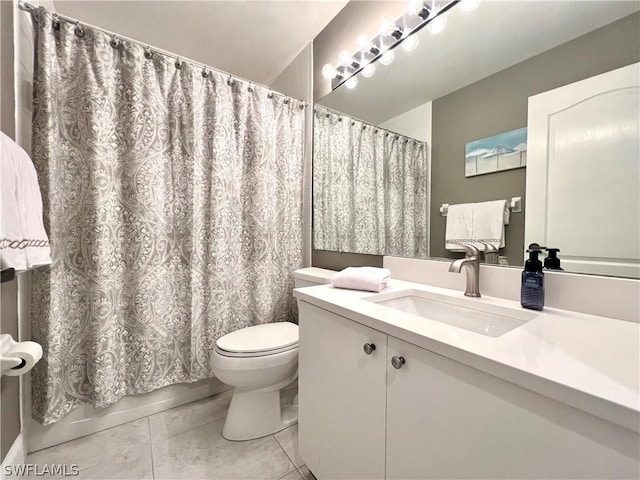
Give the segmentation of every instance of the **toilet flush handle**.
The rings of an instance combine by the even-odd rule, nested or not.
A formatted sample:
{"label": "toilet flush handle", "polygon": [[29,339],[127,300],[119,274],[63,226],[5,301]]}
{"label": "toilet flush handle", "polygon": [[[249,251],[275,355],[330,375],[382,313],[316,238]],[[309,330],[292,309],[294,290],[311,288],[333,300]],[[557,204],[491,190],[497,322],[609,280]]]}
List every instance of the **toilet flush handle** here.
{"label": "toilet flush handle", "polygon": [[368,355],[371,355],[376,349],[376,348],[375,344],[371,343],[365,343],[363,347],[364,352]]}

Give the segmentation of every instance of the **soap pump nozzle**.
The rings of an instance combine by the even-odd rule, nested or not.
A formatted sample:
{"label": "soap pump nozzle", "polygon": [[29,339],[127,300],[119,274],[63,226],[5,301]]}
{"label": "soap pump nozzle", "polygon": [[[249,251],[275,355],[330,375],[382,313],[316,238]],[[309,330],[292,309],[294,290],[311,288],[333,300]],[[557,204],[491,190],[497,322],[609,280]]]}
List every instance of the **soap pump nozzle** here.
{"label": "soap pump nozzle", "polygon": [[560,259],[557,257],[557,253],[561,250],[557,248],[546,248],[548,255],[544,262],[544,268],[551,270],[562,270],[561,265]]}

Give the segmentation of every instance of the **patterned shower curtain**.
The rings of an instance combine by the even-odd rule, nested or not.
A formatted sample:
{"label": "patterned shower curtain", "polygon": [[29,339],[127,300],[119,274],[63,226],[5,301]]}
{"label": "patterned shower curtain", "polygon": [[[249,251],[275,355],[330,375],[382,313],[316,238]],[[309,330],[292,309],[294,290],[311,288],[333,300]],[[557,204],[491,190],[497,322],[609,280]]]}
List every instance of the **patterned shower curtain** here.
{"label": "patterned shower curtain", "polygon": [[427,144],[362,122],[316,105],[314,112],[313,187],[313,230],[314,249],[369,254],[426,257],[428,240],[428,204],[427,187],[428,177]]}
{"label": "patterned shower curtain", "polygon": [[204,75],[201,69],[127,42],[112,46],[108,35],[84,26],[84,35],[72,24],[61,22],[58,31],[52,27],[52,14],[41,9],[37,29],[34,89],[33,159],[39,174],[45,207],[45,222],[51,239],[53,262],[50,268],[36,270],[33,276],[32,335],[45,348],[45,356],[35,369],[33,400],[35,418],[48,425],[83,403],[105,408],[125,395],[145,393],[178,382],[190,382],[213,376],[210,359],[216,338],[247,325],[292,320],[292,271],[302,266],[302,204],[304,105],[268,91],[214,72]]}

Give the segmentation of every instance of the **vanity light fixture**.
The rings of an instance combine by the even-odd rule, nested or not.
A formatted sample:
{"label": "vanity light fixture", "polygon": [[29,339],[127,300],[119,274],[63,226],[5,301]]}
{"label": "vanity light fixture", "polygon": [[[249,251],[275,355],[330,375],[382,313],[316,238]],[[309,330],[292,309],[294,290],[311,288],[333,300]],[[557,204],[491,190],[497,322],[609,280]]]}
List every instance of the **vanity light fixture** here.
{"label": "vanity light fixture", "polygon": [[369,63],[363,68],[361,72],[364,78],[371,78],[375,72],[375,65],[371,63]]}
{"label": "vanity light fixture", "polygon": [[387,16],[383,18],[380,29],[380,34],[393,37],[397,40],[401,39],[403,35],[403,29],[397,25],[395,21]]}
{"label": "vanity light fixture", "polygon": [[387,66],[391,64],[395,58],[395,53],[391,50],[387,50],[379,59],[380,63],[383,65]]}
{"label": "vanity light fixture", "polygon": [[419,40],[418,36],[414,34],[413,34],[409,36],[401,43],[402,48],[406,51],[409,52],[414,50],[418,47]]}
{"label": "vanity light fixture", "polygon": [[461,0],[461,9],[466,12],[470,12],[475,10],[479,7],[480,0]]}
{"label": "vanity light fixture", "polygon": [[440,17],[435,18],[427,27],[429,31],[433,34],[437,34],[443,31],[446,25],[447,21],[446,17],[442,16],[438,16]]}
{"label": "vanity light fixture", "polygon": [[480,0],[409,0],[409,4],[406,12],[395,20],[389,17],[384,18],[378,35],[371,39],[362,34],[357,38],[358,51],[353,54],[346,50],[342,50],[339,55],[339,64],[336,68],[331,64],[326,64],[322,69],[323,76],[331,81],[332,90],[344,83],[349,81],[348,88],[355,88],[357,84],[356,75],[361,72],[365,78],[371,77],[375,70],[374,62],[379,59],[381,64],[388,65],[393,62],[395,55],[394,48],[401,43],[405,51],[413,51],[417,46],[419,40],[415,33],[426,26],[433,33],[441,32],[446,24],[446,19],[443,15],[458,3],[468,12],[476,8]]}
{"label": "vanity light fixture", "polygon": [[355,76],[353,76],[347,80],[345,84],[346,87],[350,89],[352,89],[356,87],[358,83],[358,78]]}
{"label": "vanity light fixture", "polygon": [[325,64],[322,69],[322,74],[324,78],[332,80],[336,78],[338,76],[338,72],[335,67],[331,64]]}
{"label": "vanity light fixture", "polygon": [[431,12],[431,8],[422,0],[410,0],[409,5],[407,9],[407,13],[419,16],[424,20],[428,18]]}
{"label": "vanity light fixture", "polygon": [[368,53],[373,55],[377,55],[381,50],[375,45],[372,42],[366,35],[360,35],[357,40],[358,48],[360,52]]}

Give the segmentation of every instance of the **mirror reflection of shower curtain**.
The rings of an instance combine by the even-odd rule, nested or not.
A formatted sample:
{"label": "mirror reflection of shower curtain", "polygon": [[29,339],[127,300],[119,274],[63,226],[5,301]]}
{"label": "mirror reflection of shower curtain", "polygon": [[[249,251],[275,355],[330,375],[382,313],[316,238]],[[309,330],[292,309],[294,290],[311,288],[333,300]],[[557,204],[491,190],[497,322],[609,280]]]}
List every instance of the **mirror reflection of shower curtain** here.
{"label": "mirror reflection of shower curtain", "polygon": [[228,86],[227,76],[213,72],[204,79],[200,68],[186,63],[176,69],[175,60],[156,53],[148,60],[142,46],[125,42],[118,48],[111,48],[109,36],[84,26],[84,37],[74,35],[74,25],[61,21],[59,31],[53,30],[51,13],[41,12],[37,28],[32,155],[38,171],[45,204],[45,221],[52,243],[53,266],[33,271],[32,336],[45,347],[45,356],[34,371],[33,417],[48,425],[83,403],[105,408],[125,395],[145,393],[167,385],[213,377],[210,360],[217,337],[252,324],[292,320],[293,304],[291,271],[302,266],[302,203],[304,111],[300,102],[269,94],[267,89],[237,81]]}
{"label": "mirror reflection of shower curtain", "polygon": [[367,254],[427,257],[428,202],[427,193],[428,164],[426,143],[373,126],[316,105],[314,113],[313,194],[313,231],[314,249]]}

